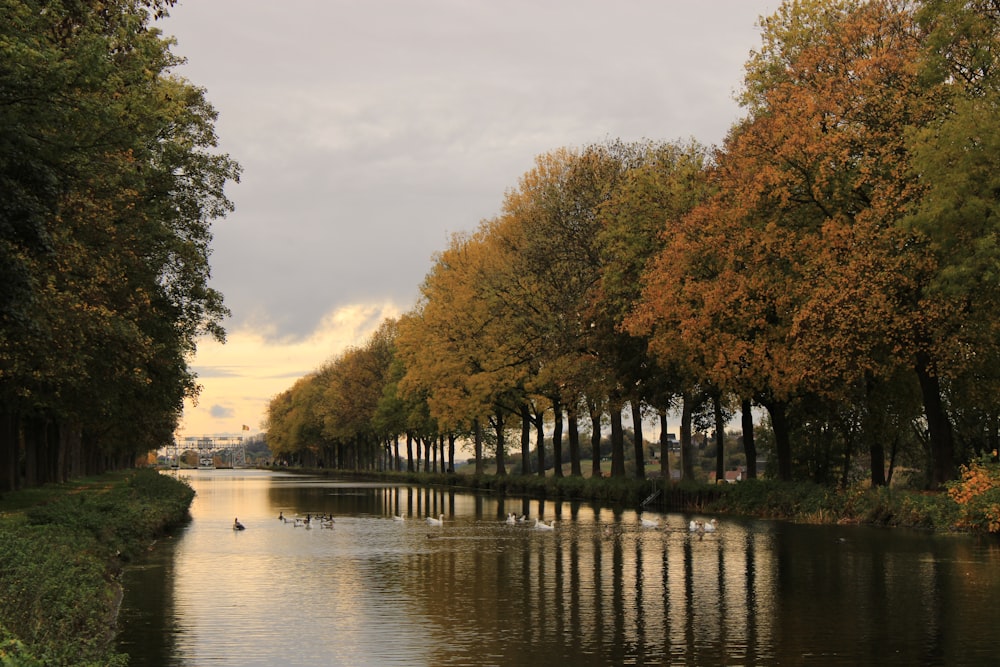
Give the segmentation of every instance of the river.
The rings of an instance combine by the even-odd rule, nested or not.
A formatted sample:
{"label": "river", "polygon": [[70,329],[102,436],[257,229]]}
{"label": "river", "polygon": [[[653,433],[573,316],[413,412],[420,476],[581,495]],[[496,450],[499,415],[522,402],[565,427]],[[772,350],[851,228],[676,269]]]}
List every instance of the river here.
{"label": "river", "polygon": [[[857,527],[812,526],[719,517],[715,532],[691,533],[688,522],[711,517],[672,513],[617,511],[585,503],[500,499],[475,494],[247,470],[181,471],[197,492],[190,523],[125,571],[120,644],[135,666],[497,665],[586,667],[592,665],[758,665],[943,666],[1000,664],[1000,544],[992,539]],[[555,520],[554,531],[535,529],[533,519]],[[529,516],[524,523],[507,524],[507,513]],[[443,526],[431,526],[425,518],[444,514]],[[644,527],[642,519],[660,522],[657,527]],[[247,529],[232,530],[236,517]],[[293,522],[311,516],[309,527]]]}

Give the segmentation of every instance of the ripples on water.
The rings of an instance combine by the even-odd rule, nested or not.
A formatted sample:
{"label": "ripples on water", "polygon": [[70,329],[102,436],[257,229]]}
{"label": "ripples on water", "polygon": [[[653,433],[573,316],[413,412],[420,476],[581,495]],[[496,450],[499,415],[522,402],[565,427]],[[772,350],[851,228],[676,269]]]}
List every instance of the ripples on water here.
{"label": "ripples on water", "polygon": [[[663,514],[659,529],[643,528],[637,514],[566,503],[515,502],[407,487],[379,487],[256,472],[200,471],[190,476],[198,494],[192,509],[193,521],[181,535],[159,546],[148,563],[129,572],[122,644],[136,665],[575,665],[639,664],[714,665],[842,665],[995,664],[991,631],[1000,619],[992,604],[999,592],[996,548],[964,538],[938,538],[901,532],[728,521],[703,537],[688,532],[688,515]],[[279,510],[287,516],[335,515],[334,529],[295,527],[277,520]],[[555,532],[502,521],[507,512],[558,520]],[[444,527],[429,526],[423,517],[445,513]],[[248,530],[230,529],[236,515]]]}

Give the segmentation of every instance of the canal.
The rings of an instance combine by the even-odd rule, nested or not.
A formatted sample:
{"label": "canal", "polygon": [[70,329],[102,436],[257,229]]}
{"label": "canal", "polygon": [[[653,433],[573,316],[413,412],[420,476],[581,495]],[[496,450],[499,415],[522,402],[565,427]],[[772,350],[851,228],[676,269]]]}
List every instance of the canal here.
{"label": "canal", "polygon": [[[716,531],[690,532],[690,521],[711,518],[674,513],[617,511],[588,504],[506,500],[462,492],[373,484],[248,470],[182,470],[196,491],[191,522],[178,534],[155,545],[146,559],[126,570],[120,644],[134,666],[501,665],[851,665],[994,665],[1000,663],[1000,544],[992,540],[856,527],[800,525],[719,517]],[[555,530],[536,529],[534,519],[555,520]],[[431,526],[425,518],[444,514],[443,526]],[[528,521],[508,524],[509,513],[528,516]],[[232,530],[236,517],[247,529]]]}

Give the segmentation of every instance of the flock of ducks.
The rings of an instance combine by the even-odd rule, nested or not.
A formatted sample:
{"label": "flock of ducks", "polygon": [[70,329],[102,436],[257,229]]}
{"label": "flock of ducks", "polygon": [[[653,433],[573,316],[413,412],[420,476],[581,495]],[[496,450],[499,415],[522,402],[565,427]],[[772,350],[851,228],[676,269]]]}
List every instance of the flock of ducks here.
{"label": "flock of ducks", "polygon": [[[696,534],[701,538],[707,533],[711,533],[717,531],[717,520],[713,518],[707,521],[692,519],[689,524],[689,532]],[[533,526],[535,530],[546,531],[554,531],[557,523],[554,519],[546,522],[535,517]],[[526,524],[530,521],[526,515],[518,515],[514,513],[508,513],[505,520],[506,525]],[[649,519],[640,515],[641,527],[649,529],[658,529],[660,525],[660,518]],[[444,515],[440,514],[437,518],[427,516],[426,521],[430,526],[440,527],[444,525]],[[613,535],[611,525],[606,525],[603,530],[605,536]],[[394,515],[394,520],[405,521],[404,516]]]}
{"label": "flock of ducks", "polygon": [[334,528],[335,520],[333,515],[320,514],[314,515],[307,513],[305,517],[285,517],[283,511],[279,511],[278,519],[287,524],[291,524],[295,527],[302,527],[309,529],[314,528],[314,523],[321,528],[330,529]]}
{"label": "flock of ducks", "polygon": [[[312,528],[315,521],[321,528],[332,529],[335,521],[333,516],[322,514],[316,515],[308,514],[304,517],[285,517],[281,510],[277,518],[287,524],[289,523],[296,527]],[[690,532],[698,535],[700,540],[707,533],[711,533],[717,531],[717,520],[713,518],[708,521],[691,519],[688,528]],[[554,519],[547,523],[535,517],[533,528],[540,531],[554,531],[557,523]],[[519,516],[514,513],[508,513],[505,520],[506,525],[528,524],[528,518],[525,514]],[[658,529],[660,525],[660,518],[649,519],[640,515],[641,527],[649,529]],[[427,516],[425,521],[431,526],[440,527],[444,526],[444,514],[439,514],[438,518]],[[246,527],[236,518],[233,525],[233,531],[243,531]],[[603,534],[607,537],[612,535],[611,526],[606,525],[603,530]],[[402,515],[394,515],[393,520],[401,522],[406,521]]]}

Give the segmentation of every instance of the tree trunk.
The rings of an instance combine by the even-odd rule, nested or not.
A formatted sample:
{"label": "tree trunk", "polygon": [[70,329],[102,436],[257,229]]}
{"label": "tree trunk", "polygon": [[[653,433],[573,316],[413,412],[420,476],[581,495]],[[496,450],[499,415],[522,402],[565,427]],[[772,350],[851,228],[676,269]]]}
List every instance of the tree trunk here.
{"label": "tree trunk", "polygon": [[933,489],[955,477],[954,446],[952,427],[941,398],[940,383],[928,354],[922,352],[917,355],[916,371],[918,376],[927,422],[932,459],[931,477],[930,482]]}
{"label": "tree trunk", "polygon": [[770,415],[775,439],[775,453],[777,460],[778,479],[784,481],[792,481],[792,463],[790,437],[786,415],[786,404],[781,401],[769,401],[764,404]]}
{"label": "tree trunk", "polygon": [[625,477],[624,448],[624,441],[622,421],[622,408],[621,404],[612,403],[609,407],[609,411],[611,424],[611,440],[612,450],[611,455],[612,459],[611,472],[611,477]]}
{"label": "tree trunk", "polygon": [[553,447],[553,463],[554,477],[560,478],[563,477],[562,462],[562,446],[563,416],[561,403],[558,398],[554,398],[552,402],[553,406],[554,419],[554,423],[552,439]]}
{"label": "tree trunk", "polygon": [[746,458],[746,477],[749,479],[756,479],[757,475],[757,453],[754,435],[754,427],[752,411],[752,402],[748,399],[744,399],[741,404],[741,420],[742,426],[744,451]]}
{"label": "tree trunk", "polygon": [[18,427],[18,421],[14,414],[7,412],[0,412],[0,493],[14,491],[18,489],[19,476],[18,471],[18,452],[19,448]]}
{"label": "tree trunk", "polygon": [[38,468],[39,436],[40,426],[37,419],[33,418],[24,419],[24,456],[25,460],[24,481],[25,488],[33,488],[39,485]]}
{"label": "tree trunk", "polygon": [[725,456],[724,452],[725,434],[725,421],[722,406],[721,392],[717,392],[713,398],[715,423],[717,456],[716,457],[716,483],[725,482]]}
{"label": "tree trunk", "polygon": [[631,408],[633,425],[635,464],[635,479],[645,479],[644,442],[642,423],[641,406],[640,401],[634,399],[631,402]]}
{"label": "tree trunk", "polygon": [[592,470],[592,477],[602,477],[600,444],[601,446],[601,413],[595,404],[590,404],[589,409],[591,421]]}
{"label": "tree trunk", "polygon": [[670,454],[669,449],[668,426],[667,413],[666,408],[658,410],[660,429],[659,441],[660,449],[660,469],[661,479],[665,482],[671,482],[671,476],[669,458]]}
{"label": "tree trunk", "polygon": [[525,402],[521,407],[521,418],[522,422],[521,435],[521,475],[527,475],[531,474],[530,442],[532,422],[529,405]]}
{"label": "tree trunk", "polygon": [[861,431],[861,436],[866,445],[869,452],[870,470],[870,479],[872,487],[878,487],[885,486],[887,482],[885,466],[886,455],[883,440],[885,436],[884,419],[883,413],[874,396],[875,379],[869,376],[865,381],[865,403]]}
{"label": "tree trunk", "polygon": [[501,409],[497,409],[495,416],[496,444],[496,476],[504,476],[507,474],[504,457],[505,453],[504,417]]}
{"label": "tree trunk", "polygon": [[577,477],[582,477],[582,470],[580,456],[580,447],[578,417],[575,401],[567,410],[568,434],[568,438],[571,466],[571,475]]}
{"label": "tree trunk", "polygon": [[54,431],[50,436],[55,455],[53,462],[54,481],[61,483],[65,483],[68,479],[67,452],[67,442],[64,433],[70,430],[68,426],[64,423],[59,423],[54,426]]}
{"label": "tree trunk", "polygon": [[863,432],[863,437],[868,441],[868,445],[870,465],[870,479],[872,487],[879,487],[887,485],[885,462],[886,456],[884,447],[881,440],[882,434],[877,431],[873,433],[869,432]]}
{"label": "tree trunk", "polygon": [[483,475],[484,471],[482,454],[483,450],[482,429],[480,421],[476,418],[473,423],[474,439],[475,475],[479,476]]}
{"label": "tree trunk", "polygon": [[848,487],[853,457],[854,439],[854,431],[847,422],[847,420],[843,420],[845,425],[841,428],[844,445],[843,465],[841,479],[839,480],[840,488],[845,489]]}
{"label": "tree trunk", "polygon": [[692,398],[686,391],[682,396],[682,408],[680,432],[681,458],[681,472],[683,480],[694,480],[694,451],[692,439]]}
{"label": "tree trunk", "polygon": [[886,484],[890,486],[893,474],[894,473],[900,438],[898,432],[894,437],[889,456],[888,470],[886,478]]}
{"label": "tree trunk", "polygon": [[407,471],[411,473],[417,472],[416,471],[415,461],[413,447],[413,437],[412,433],[408,431],[406,435],[407,463]]}
{"label": "tree trunk", "polygon": [[540,477],[546,477],[546,458],[545,449],[544,426],[544,414],[540,412],[534,415],[533,419],[536,431],[537,472]]}

